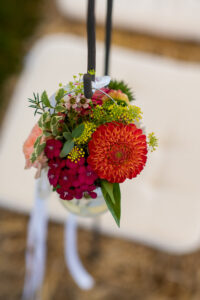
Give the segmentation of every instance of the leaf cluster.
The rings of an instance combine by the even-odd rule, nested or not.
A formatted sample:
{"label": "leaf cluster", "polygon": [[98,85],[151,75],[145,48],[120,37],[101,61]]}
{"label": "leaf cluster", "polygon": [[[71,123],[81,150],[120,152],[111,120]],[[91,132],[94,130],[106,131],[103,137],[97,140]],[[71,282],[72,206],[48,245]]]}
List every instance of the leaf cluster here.
{"label": "leaf cluster", "polygon": [[74,143],[74,139],[80,137],[84,130],[84,125],[83,123],[79,125],[71,132],[69,131],[64,132],[63,135],[66,140],[61,151],[60,156],[62,158],[68,155],[74,147],[75,141]]}
{"label": "leaf cluster", "polygon": [[34,163],[38,156],[43,152],[46,145],[45,141],[44,143],[41,143],[42,136],[39,136],[36,140],[34,144],[34,150],[32,154],[30,159],[32,163]]}
{"label": "leaf cluster", "polygon": [[34,115],[38,114],[42,114],[41,115],[45,112],[45,108],[46,109],[54,108],[51,105],[47,94],[45,90],[40,97],[38,93],[37,94],[33,93],[33,100],[32,98],[28,98],[28,101],[32,104],[28,106],[35,109]]}
{"label": "leaf cluster", "polygon": [[108,208],[110,211],[115,220],[115,221],[119,228],[120,226],[121,208],[121,195],[119,183],[111,183],[105,180],[101,180],[101,190]]}

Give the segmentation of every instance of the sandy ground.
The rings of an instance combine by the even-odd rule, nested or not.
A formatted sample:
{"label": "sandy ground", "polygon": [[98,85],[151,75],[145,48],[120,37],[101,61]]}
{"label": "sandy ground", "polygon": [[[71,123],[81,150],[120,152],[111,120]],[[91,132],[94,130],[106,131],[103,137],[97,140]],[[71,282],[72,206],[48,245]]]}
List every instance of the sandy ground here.
{"label": "sandy ground", "polygon": [[[83,262],[88,271],[96,278],[96,285],[94,289],[90,291],[81,291],[75,284],[69,274],[64,262],[63,249],[63,226],[56,224],[50,223],[49,227],[48,242],[48,255],[46,273],[43,287],[41,294],[43,300],[89,300],[118,300],[116,299],[133,300],[196,300],[200,299],[200,274],[199,270],[200,258],[200,251],[189,255],[179,256],[172,256],[135,243],[114,238],[109,238],[98,234],[94,232],[89,232],[82,230],[79,231],[79,251]],[[0,300],[15,300],[20,299],[23,285],[24,273],[24,255],[26,239],[26,228],[28,219],[26,216],[3,210],[0,210],[0,255],[1,259],[0,268]]]}

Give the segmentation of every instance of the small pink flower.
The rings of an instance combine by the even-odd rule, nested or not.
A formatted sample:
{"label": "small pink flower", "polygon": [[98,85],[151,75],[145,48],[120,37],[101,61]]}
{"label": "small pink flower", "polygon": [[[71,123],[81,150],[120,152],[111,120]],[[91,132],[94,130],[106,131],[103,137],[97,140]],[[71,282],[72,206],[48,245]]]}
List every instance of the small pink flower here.
{"label": "small pink flower", "polygon": [[75,177],[71,174],[70,174],[69,170],[65,169],[66,170],[61,171],[59,179],[59,184],[62,186],[60,187],[70,188],[68,187],[72,186],[72,182],[73,182]]}
{"label": "small pink flower", "polygon": [[72,200],[74,197],[74,191],[68,188],[62,187],[60,188],[58,188],[57,191],[60,196],[61,199],[66,200]]}
{"label": "small pink flower", "polygon": [[53,169],[59,169],[59,170],[65,167],[65,160],[57,157],[58,158],[55,158],[51,160],[48,162],[48,166]]}
{"label": "small pink flower", "polygon": [[71,107],[71,104],[69,103],[65,103],[65,106],[69,111]]}
{"label": "small pink flower", "polygon": [[91,100],[84,97],[84,96],[83,94],[80,100],[79,105],[79,106],[85,109],[87,109],[89,106],[89,102],[90,104]]}
{"label": "small pink flower", "polygon": [[70,169],[77,169],[78,167],[78,163],[76,163],[72,161],[69,159],[67,159],[66,162],[66,166]]}
{"label": "small pink flower", "polygon": [[76,199],[81,199],[83,197],[83,193],[81,189],[82,188],[76,188],[74,191],[74,195]]}
{"label": "small pink flower", "polygon": [[49,169],[48,173],[48,177],[50,184],[54,186],[55,187],[57,186],[59,177],[60,171],[59,169]]}
{"label": "small pink flower", "polygon": [[84,184],[82,185],[80,186],[82,187],[80,187],[83,192],[90,192],[96,189],[98,187],[94,185],[90,185]]}
{"label": "small pink flower", "polygon": [[79,180],[81,184],[83,184],[92,185],[98,177],[94,171],[92,170],[91,166],[87,165],[89,166],[84,167],[86,166],[80,166],[78,170],[79,176]]}
{"label": "small pink flower", "polygon": [[61,141],[59,140],[53,139],[49,139],[46,143],[45,152],[46,156],[50,159],[53,159],[55,157],[59,157],[61,150],[61,149],[63,145]]}
{"label": "small pink flower", "polygon": [[94,199],[97,198],[97,193],[93,192],[89,192],[90,197]]}
{"label": "small pink flower", "polygon": [[85,158],[83,157],[81,157],[78,162],[77,162],[79,166],[80,166],[84,165],[85,161]]}

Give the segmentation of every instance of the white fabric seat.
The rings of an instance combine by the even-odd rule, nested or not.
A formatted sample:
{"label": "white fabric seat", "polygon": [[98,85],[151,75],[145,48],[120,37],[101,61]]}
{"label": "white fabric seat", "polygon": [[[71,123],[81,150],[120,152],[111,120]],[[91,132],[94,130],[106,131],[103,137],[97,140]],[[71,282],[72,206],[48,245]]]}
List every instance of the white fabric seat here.
{"label": "white fabric seat", "polygon": [[[146,32],[152,34],[168,36],[174,38],[185,39],[200,40],[200,0],[142,0],[115,0],[113,7],[113,23],[115,27],[124,28],[129,30]],[[86,20],[87,0],[57,0],[57,5],[61,13],[73,19],[82,20]],[[97,0],[96,18],[99,23],[105,23],[106,0]]]}
{"label": "white fabric seat", "polygon": [[[121,226],[119,230],[109,213],[102,216],[101,229],[105,233],[142,241],[148,244],[178,253],[193,250],[200,246],[200,196],[199,175],[200,159],[199,155],[200,141],[199,131],[200,91],[199,87],[200,71],[200,65],[179,62],[150,55],[137,53],[114,46],[111,58],[111,76],[128,82],[134,89],[138,104],[144,112],[144,122],[148,132],[153,130],[159,138],[159,149],[149,156],[148,162],[142,174],[134,180],[128,181],[121,185],[122,191],[122,211]],[[48,36],[38,40],[26,59],[23,71],[16,87],[9,110],[6,117],[0,141],[0,164],[1,168],[0,179],[0,205],[13,209],[29,212],[33,206],[34,178],[34,170],[24,171],[24,158],[22,152],[22,145],[38,118],[34,118],[32,109],[28,107],[27,98],[32,96],[33,91],[41,93],[45,89],[50,96],[58,87],[59,82],[65,83],[72,79],[72,75],[86,72],[87,49],[85,39],[68,35],[61,34]],[[56,220],[61,221],[65,220],[66,212],[53,192],[49,204],[49,215]],[[102,75],[103,57],[103,44],[97,44],[97,74]],[[92,220],[81,219],[81,223],[85,226],[91,226]]]}

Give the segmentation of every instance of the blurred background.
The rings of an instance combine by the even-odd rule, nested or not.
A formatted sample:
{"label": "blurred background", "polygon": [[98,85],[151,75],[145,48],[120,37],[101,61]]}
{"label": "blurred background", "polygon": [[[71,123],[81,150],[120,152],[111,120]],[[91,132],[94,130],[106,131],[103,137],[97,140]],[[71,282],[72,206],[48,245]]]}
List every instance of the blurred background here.
{"label": "blurred background", "polygon": [[[91,291],[81,291],[76,285],[70,275],[64,262],[63,245],[63,222],[67,216],[54,194],[49,201],[49,210],[50,219],[47,244],[48,254],[45,276],[40,299],[69,299],[100,299],[167,300],[171,299],[192,300],[200,299],[200,203],[199,174],[200,160],[199,155],[200,139],[199,135],[200,85],[200,1],[193,0],[114,0],[113,9],[113,25],[110,70],[111,77],[126,81],[133,88],[138,104],[144,112],[144,121],[148,132],[154,131],[159,139],[159,149],[151,155],[144,171],[137,179],[122,186],[122,222],[121,229],[117,229],[110,215],[106,214],[96,221],[80,219],[80,228],[78,232],[79,252],[84,265],[96,280],[96,286]],[[64,84],[70,80],[74,74],[86,71],[87,58],[86,27],[87,0],[17,0],[8,0],[0,2],[0,163],[1,167],[0,176],[0,299],[21,299],[25,272],[25,252],[29,214],[33,206],[34,180],[34,171],[23,171],[24,159],[22,153],[22,145],[36,121],[26,99],[34,92],[41,92],[46,89],[50,96],[57,89],[60,82]],[[106,0],[98,0],[96,9],[97,25],[97,74],[102,76],[104,61],[104,31],[106,8]]]}

